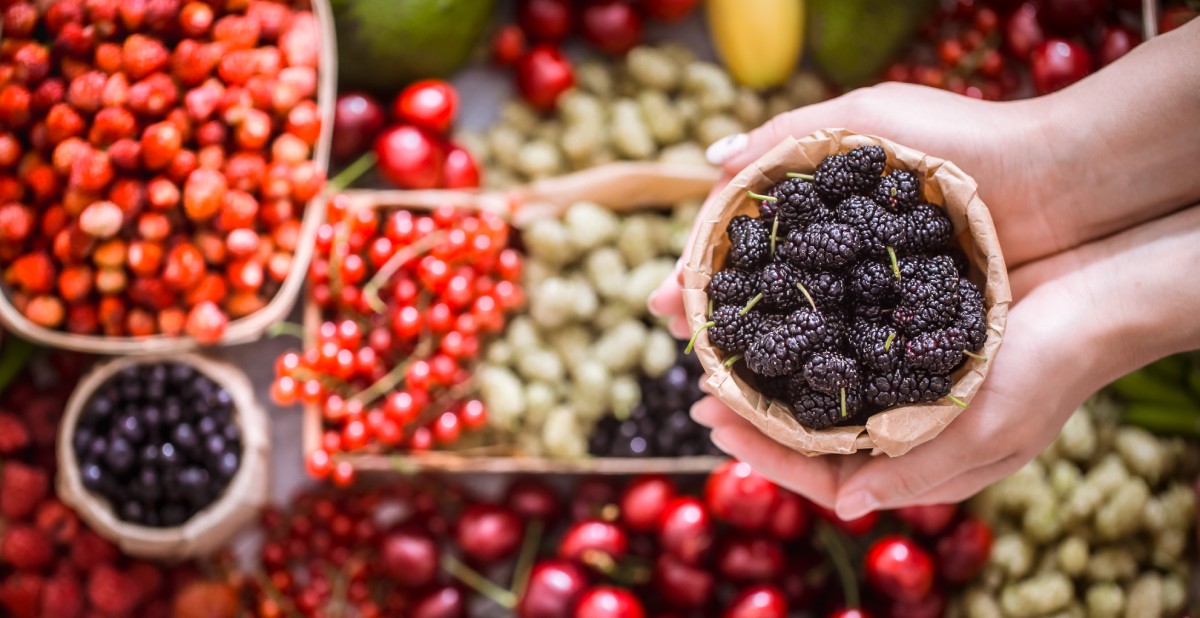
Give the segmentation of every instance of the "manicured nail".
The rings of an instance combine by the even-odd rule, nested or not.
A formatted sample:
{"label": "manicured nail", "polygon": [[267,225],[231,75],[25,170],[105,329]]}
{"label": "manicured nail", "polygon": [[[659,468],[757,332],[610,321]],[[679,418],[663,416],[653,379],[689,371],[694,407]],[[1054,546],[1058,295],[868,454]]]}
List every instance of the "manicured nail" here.
{"label": "manicured nail", "polygon": [[711,441],[721,450],[726,453],[730,453],[727,446],[723,441],[723,436],[725,432],[722,430],[713,430],[710,434]]}
{"label": "manicured nail", "polygon": [[710,164],[718,166],[722,164],[735,155],[743,151],[746,147],[748,143],[748,136],[744,133],[739,133],[721,138],[709,146],[706,152],[706,158]]}
{"label": "manicured nail", "polygon": [[650,296],[647,301],[647,307],[650,313],[656,317],[662,317],[662,315],[657,309],[655,305],[659,295],[659,291],[656,289]]}
{"label": "manicured nail", "polygon": [[844,521],[848,521],[862,517],[878,509],[880,505],[878,501],[872,494],[867,491],[860,491],[837,501],[835,509],[837,516]]}

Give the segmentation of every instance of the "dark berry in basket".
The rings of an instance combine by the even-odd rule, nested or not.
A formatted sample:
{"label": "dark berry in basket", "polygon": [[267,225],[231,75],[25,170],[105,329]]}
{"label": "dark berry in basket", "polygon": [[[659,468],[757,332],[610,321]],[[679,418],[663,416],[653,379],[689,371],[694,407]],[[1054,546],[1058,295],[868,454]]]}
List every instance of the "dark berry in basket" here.
{"label": "dark berry in basket", "polygon": [[721,305],[734,305],[743,306],[760,292],[760,277],[755,273],[739,269],[727,269],[714,274],[707,288],[707,293],[714,302]]}
{"label": "dark berry in basket", "polygon": [[930,258],[907,258],[901,265],[900,299],[893,315],[893,321],[901,332],[909,336],[942,328],[951,324],[958,314],[959,278],[952,259],[947,256],[937,256]]}
{"label": "dark berry in basket", "polygon": [[866,371],[878,373],[887,373],[896,368],[904,356],[904,349],[896,329],[888,324],[859,320],[849,331],[849,343],[855,356]]}
{"label": "dark berry in basket", "polygon": [[853,263],[863,246],[860,233],[855,227],[842,223],[816,223],[803,228],[793,229],[788,235],[779,252],[792,264],[800,268],[816,270],[836,270]]}
{"label": "dark berry in basket", "polygon": [[873,194],[874,201],[894,212],[904,212],[916,205],[920,198],[920,189],[919,182],[915,175],[903,170],[894,170],[882,178]]}
{"label": "dark berry in basket", "polygon": [[831,205],[837,204],[850,195],[869,195],[878,184],[886,163],[886,153],[879,146],[868,146],[854,149],[844,154],[830,155],[817,166],[813,179],[818,191],[827,203]]}
{"label": "dark berry in basket", "polygon": [[798,308],[801,302],[801,294],[798,286],[799,280],[799,272],[786,262],[772,262],[763,267],[760,273],[759,290],[764,308],[780,311],[785,311]]}
{"label": "dark berry in basket", "polygon": [[792,394],[791,407],[798,421],[805,426],[814,429],[822,429],[854,421],[861,406],[861,399],[854,393],[847,392],[843,400],[843,393],[839,391],[838,395],[830,395],[809,388],[806,381],[796,379],[799,374],[792,379]]}
{"label": "dark berry in basket", "polygon": [[853,302],[856,306],[867,305],[889,309],[894,307],[899,295],[899,286],[900,280],[890,266],[881,261],[861,261],[848,272],[846,279],[848,289]]}
{"label": "dark berry in basket", "polygon": [[149,363],[125,367],[97,389],[80,414],[72,442],[84,486],[109,502],[117,516],[124,521],[154,527],[167,527],[180,525],[218,499],[240,467],[242,452],[241,432],[234,420],[233,400],[229,391],[192,367],[176,363]]}
{"label": "dark berry in basket", "polygon": [[811,308],[823,311],[838,311],[843,306],[845,297],[845,282],[841,275],[837,273],[821,271],[803,271],[798,274],[797,284],[805,302]]}
{"label": "dark berry in basket", "polygon": [[756,269],[769,259],[771,250],[770,239],[770,229],[762,220],[743,215],[735,218],[728,224],[727,231],[731,245],[727,261],[733,266],[750,270]]}
{"label": "dark berry in basket", "polygon": [[905,227],[903,218],[867,197],[855,195],[849,197],[837,206],[838,217],[857,231],[861,240],[861,250],[867,255],[877,258],[887,258],[889,249],[895,251],[900,247],[905,246]]}
{"label": "dark berry in basket", "polygon": [[975,285],[965,278],[960,278],[959,283],[959,312],[957,325],[963,332],[966,338],[967,349],[973,352],[980,351],[987,337],[986,314],[985,316],[983,294]]}
{"label": "dark berry in basket", "polygon": [[813,182],[798,178],[788,178],[775,185],[770,196],[776,199],[760,201],[760,218],[771,223],[778,218],[780,229],[787,230],[798,225],[807,224],[822,220],[828,220],[831,214],[820,197]]}
{"label": "dark berry in basket", "polygon": [[953,225],[944,212],[939,208],[927,203],[920,203],[901,216],[905,230],[904,241],[907,250],[911,253],[931,252],[945,249],[951,242],[953,235]]}
{"label": "dark berry in basket", "polygon": [[837,352],[821,351],[811,355],[803,367],[804,375],[810,387],[814,390],[831,395],[835,395],[841,391],[857,388],[859,378],[857,364],[855,360]]}
{"label": "dark berry in basket", "polygon": [[939,374],[944,374],[952,371],[962,363],[967,342],[963,331],[955,326],[926,333],[920,333],[908,339],[905,348],[905,359],[908,365],[916,370]]}
{"label": "dark berry in basket", "polygon": [[710,325],[707,330],[710,341],[719,348],[731,353],[743,353],[757,334],[754,328],[754,315],[743,315],[740,308],[735,305],[724,305],[715,311],[711,318]]}

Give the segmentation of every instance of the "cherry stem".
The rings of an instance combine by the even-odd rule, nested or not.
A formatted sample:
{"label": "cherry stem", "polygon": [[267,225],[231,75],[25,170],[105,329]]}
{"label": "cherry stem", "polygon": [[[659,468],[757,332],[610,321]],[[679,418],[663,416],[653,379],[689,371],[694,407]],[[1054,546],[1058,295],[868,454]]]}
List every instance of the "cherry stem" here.
{"label": "cherry stem", "polygon": [[270,579],[266,577],[263,573],[259,572],[254,575],[259,586],[276,605],[287,617],[303,618],[303,616],[293,608],[292,604],[288,599],[287,600]]}
{"label": "cherry stem", "polygon": [[743,354],[737,354],[724,362],[724,367],[730,367],[739,360],[743,358]]}
{"label": "cherry stem", "polygon": [[901,274],[898,266],[898,262],[896,254],[894,248],[888,245],[887,250],[892,268],[893,272],[898,280],[902,280]]}
{"label": "cherry stem", "polygon": [[779,223],[779,219],[778,214],[774,219],[772,225],[770,237],[770,248],[771,256],[774,256],[776,248],[777,236],[778,229]]}
{"label": "cherry stem", "polygon": [[959,407],[965,409],[969,406],[969,405],[956,397],[948,394],[946,397],[950,402]]}
{"label": "cherry stem", "polygon": [[764,298],[764,293],[759,293],[753,298],[749,302],[739,313],[738,316],[743,316],[753,309],[754,306]]}
{"label": "cherry stem", "polygon": [[796,178],[805,180],[810,182],[814,180],[814,176],[810,174],[806,174],[795,172],[789,172],[785,175],[789,178]]}
{"label": "cherry stem", "polygon": [[890,332],[885,342],[884,347],[885,351],[890,351],[890,348],[896,336],[896,332]]}
{"label": "cherry stem", "polygon": [[268,328],[267,333],[269,337],[288,336],[303,340],[306,334],[302,325],[292,322],[282,321],[273,324]]}
{"label": "cherry stem", "polygon": [[978,360],[987,361],[988,359],[986,356],[980,355],[964,349],[963,351],[964,355]]}
{"label": "cherry stem", "polygon": [[814,311],[817,310],[814,299],[806,288],[801,282],[797,282],[796,286],[806,299]]}
{"label": "cherry stem", "polygon": [[773,202],[777,202],[778,198],[777,197],[759,194],[752,191],[748,190],[747,195],[753,199],[762,201]]}
{"label": "cherry stem", "polygon": [[326,183],[326,191],[330,193],[338,193],[348,187],[362,176],[373,168],[377,160],[376,154],[372,151],[368,151],[342,170]]}
{"label": "cherry stem", "polygon": [[527,526],[524,539],[514,569],[512,584],[512,593],[518,600],[523,596],[527,588],[533,566],[536,560],[544,529],[544,523],[539,519],[532,519]]}
{"label": "cherry stem", "polygon": [[441,561],[444,570],[464,584],[476,592],[506,609],[511,610],[515,609],[518,599],[517,595],[510,591],[502,588],[452,555],[445,555]]}
{"label": "cherry stem", "polygon": [[431,344],[429,338],[423,338],[406,360],[399,363],[380,379],[362,391],[352,396],[351,399],[356,400],[367,406],[402,383],[406,372],[414,358],[422,358],[430,352]]}
{"label": "cherry stem", "polygon": [[379,291],[398,270],[410,261],[427,253],[445,239],[446,232],[440,231],[424,237],[398,250],[381,266],[364,287],[363,294],[371,308],[378,313],[386,312],[386,304],[379,298]]}
{"label": "cherry stem", "polygon": [[715,321],[709,321],[696,330],[691,337],[684,351],[684,354],[690,354],[700,333],[715,325]]}
{"label": "cherry stem", "polygon": [[337,230],[330,249],[329,270],[330,291],[333,298],[340,300],[343,283],[341,269],[343,253],[347,253],[350,233],[350,226],[348,221],[344,219]]}
{"label": "cherry stem", "polygon": [[838,575],[847,607],[854,608],[858,607],[860,602],[857,578],[849,555],[838,534],[827,522],[819,522],[817,533],[819,539],[824,546]]}

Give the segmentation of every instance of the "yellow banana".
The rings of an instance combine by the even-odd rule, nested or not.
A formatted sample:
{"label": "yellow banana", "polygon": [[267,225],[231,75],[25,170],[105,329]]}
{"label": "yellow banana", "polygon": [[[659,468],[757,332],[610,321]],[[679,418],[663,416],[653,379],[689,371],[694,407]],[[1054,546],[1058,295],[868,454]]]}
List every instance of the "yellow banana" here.
{"label": "yellow banana", "polygon": [[752,88],[764,88],[781,84],[791,75],[800,59],[804,36],[804,0],[707,0],[707,17],[709,28],[719,56],[736,81]]}

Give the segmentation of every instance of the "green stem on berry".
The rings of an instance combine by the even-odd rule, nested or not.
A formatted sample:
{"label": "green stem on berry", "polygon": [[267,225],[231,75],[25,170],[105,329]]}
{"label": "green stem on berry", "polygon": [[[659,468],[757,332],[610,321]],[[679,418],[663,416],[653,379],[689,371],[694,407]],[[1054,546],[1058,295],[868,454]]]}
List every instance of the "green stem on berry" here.
{"label": "green stem on berry", "polygon": [[770,252],[772,257],[774,256],[776,248],[779,219],[778,214],[773,220],[770,236]]}
{"label": "green stem on berry", "polygon": [[968,407],[968,403],[964,402],[956,397],[948,394],[946,397],[950,402],[959,407],[965,409]]}
{"label": "green stem on berry", "polygon": [[343,254],[348,252],[350,229],[349,221],[343,220],[335,235],[330,249],[329,266],[329,277],[331,297],[340,300],[343,282],[342,278],[341,267]]}
{"label": "green stem on berry", "polygon": [[690,354],[694,347],[696,341],[701,332],[715,325],[715,321],[709,321],[696,330],[691,337],[684,351],[684,354]]}
{"label": "green stem on berry", "polygon": [[329,193],[338,193],[348,187],[363,175],[372,169],[377,161],[377,157],[373,151],[368,151],[342,170],[326,183],[325,191]]}
{"label": "green stem on berry", "polygon": [[806,288],[801,282],[797,282],[796,286],[806,299],[814,311],[817,309],[814,299]]}
{"label": "green stem on berry", "polygon": [[898,280],[902,279],[900,270],[898,266],[898,262],[896,254],[894,248],[888,245],[887,250],[892,268],[894,274]]}
{"label": "green stem on berry", "polygon": [[288,336],[302,340],[304,339],[306,334],[302,325],[292,322],[282,321],[272,324],[267,331],[267,335],[272,338],[282,336]]}
{"label": "green stem on berry", "polygon": [[963,354],[971,358],[983,361],[987,361],[988,359],[986,356],[980,355],[964,349]]}
{"label": "green stem on berry", "polygon": [[512,591],[514,596],[519,599],[524,595],[531,575],[532,568],[536,560],[544,529],[544,523],[539,519],[533,519],[527,524],[525,535],[514,569],[512,583]]}
{"label": "green stem on berry", "polygon": [[785,175],[789,178],[795,178],[805,180],[810,182],[814,180],[814,176],[810,174],[806,174],[795,172],[789,172]]}
{"label": "green stem on berry", "polygon": [[502,588],[452,555],[445,555],[442,560],[443,569],[471,589],[506,609],[513,610],[516,606],[518,598],[513,592]]}
{"label": "green stem on berry", "polygon": [[817,537],[825,548],[838,575],[847,608],[857,608],[860,602],[857,576],[849,554],[843,544],[839,535],[828,523],[820,521],[817,528]]}
{"label": "green stem on berry", "polygon": [[15,336],[7,336],[0,357],[0,392],[4,391],[8,384],[17,376],[27,363],[35,349],[33,345],[25,340]]}
{"label": "green stem on berry", "polygon": [[763,201],[773,202],[777,202],[778,198],[773,196],[763,195],[756,193],[753,191],[748,190],[747,195],[753,199]]}
{"label": "green stem on berry", "polygon": [[396,251],[377,271],[363,288],[363,295],[370,307],[378,313],[382,313],[386,310],[386,306],[379,297],[379,291],[389,280],[393,274],[410,261],[427,253],[445,239],[446,234],[443,230],[424,237]]}
{"label": "green stem on berry", "polygon": [[846,398],[846,390],[844,387],[840,389],[840,397],[841,415],[844,419],[847,415]]}
{"label": "green stem on berry", "polygon": [[724,367],[730,367],[739,360],[743,358],[743,354],[737,354],[724,362]]}
{"label": "green stem on berry", "polygon": [[430,352],[431,344],[429,338],[423,338],[408,358],[391,369],[387,374],[365,389],[350,397],[350,399],[357,400],[366,407],[382,396],[391,391],[397,386],[403,382],[407,369],[413,360],[425,357]]}
{"label": "green stem on berry", "polygon": [[890,332],[885,342],[884,347],[885,351],[890,351],[890,348],[896,336],[896,332]]}
{"label": "green stem on berry", "polygon": [[756,304],[761,301],[764,297],[764,293],[758,293],[755,297],[751,299],[745,307],[739,312],[738,316],[743,316],[753,309]]}

